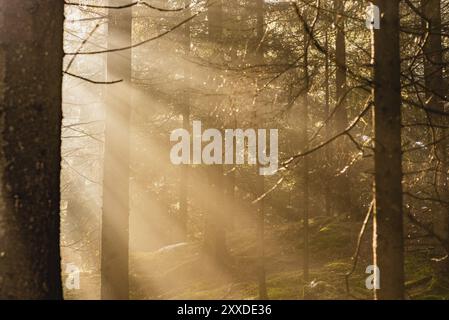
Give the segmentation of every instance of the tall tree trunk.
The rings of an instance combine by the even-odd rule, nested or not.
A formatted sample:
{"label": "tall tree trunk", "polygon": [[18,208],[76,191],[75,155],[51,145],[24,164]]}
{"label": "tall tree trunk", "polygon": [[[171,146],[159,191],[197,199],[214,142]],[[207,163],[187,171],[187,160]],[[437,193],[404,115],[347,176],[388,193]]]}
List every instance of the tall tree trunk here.
{"label": "tall tree trunk", "polygon": [[[180,234],[179,237],[181,241],[186,241],[188,236],[188,192],[189,170],[188,165],[182,165],[181,168],[180,182],[179,207],[179,230]],[[183,123],[183,129],[190,130],[190,109],[188,105],[184,105],[182,113]]]}
{"label": "tall tree trunk", "polygon": [[[265,200],[261,199],[257,204],[256,209],[256,227],[257,239],[258,253],[257,272],[259,295],[259,299],[263,300],[267,300],[269,298],[268,296],[266,280],[265,255]],[[259,171],[256,172],[257,178],[256,177],[257,183],[256,189],[257,191],[257,196],[263,195],[265,187],[265,182],[264,176],[259,175]],[[259,166],[256,166],[257,170],[259,169]]]}
{"label": "tall tree trunk", "polygon": [[[180,237],[182,241],[186,241],[188,233],[188,191],[189,169],[188,165],[181,165],[180,190],[180,204],[179,211]],[[184,68],[184,83],[186,92],[184,93],[185,99],[185,103],[182,107],[183,128],[189,131],[190,127],[190,94],[189,94],[191,79],[190,67],[186,66]],[[185,56],[190,56],[191,38],[191,22],[189,21],[184,26],[184,46]],[[185,0],[184,5],[190,8],[191,0]],[[191,10],[187,8],[186,12],[187,18],[191,15]]]}
{"label": "tall tree trunk", "polygon": [[[224,169],[224,165],[216,165],[206,169],[211,189],[211,196],[208,207],[209,209],[206,225],[205,238],[205,248],[211,258],[220,264],[227,259],[227,254],[225,222],[225,213],[223,200],[225,195]],[[208,30],[209,42],[214,45],[214,55],[211,57],[212,61],[219,63],[223,61],[222,52],[221,47],[223,43],[223,1],[219,0],[210,4],[207,11],[208,23]],[[216,80],[212,80],[214,84]]]}
{"label": "tall tree trunk", "polygon": [[[129,135],[131,101],[129,97],[129,91],[131,87],[131,50],[108,53],[108,79],[123,79],[122,83],[109,86],[106,111],[106,125],[104,155],[103,202],[101,252],[101,299],[128,299],[129,295],[128,264],[129,254]],[[110,9],[109,16],[108,47],[112,49],[131,45],[132,23],[132,7],[118,10]],[[110,0],[109,5],[118,6],[131,3],[131,0]]]}
{"label": "tall tree trunk", "polygon": [[404,253],[403,230],[402,171],[401,142],[401,99],[399,25],[399,0],[377,0],[372,2],[379,7],[381,14],[381,24],[380,29],[374,29],[373,36],[374,87],[373,92],[375,106],[374,111],[375,149],[374,153],[375,169],[375,202],[373,240],[373,248],[374,264],[380,269],[380,289],[375,291],[375,299],[404,299]]}
{"label": "tall tree trunk", "polygon": [[[443,52],[442,43],[441,0],[421,0],[421,6],[422,14],[427,21],[423,21],[424,26],[424,30],[428,33],[427,40],[424,46],[424,70],[427,107],[435,110],[444,111],[446,90],[447,90],[443,77]],[[438,127],[439,125],[445,126],[445,118],[437,115],[430,117],[431,123],[437,127],[433,129],[435,134],[435,140],[439,141],[435,147],[437,158],[439,162],[437,175],[436,190],[440,198],[445,201],[449,201],[448,182],[447,184],[448,172],[448,139],[444,137],[448,131]],[[436,228],[436,232],[440,234],[443,238],[449,239],[449,213],[446,205],[443,210],[438,213]]]}
{"label": "tall tree trunk", "polygon": [[344,18],[344,0],[334,0],[334,8],[336,16],[335,21],[336,36],[335,45],[336,80],[336,99],[338,111],[335,113],[336,121],[336,131],[341,132],[347,127],[348,121],[345,99],[345,94],[347,90],[347,74],[346,51],[345,19]]}
{"label": "tall tree trunk", "polygon": [[[348,125],[348,119],[346,99],[347,99],[347,79],[346,44],[345,24],[344,13],[344,6],[345,0],[334,0],[335,20],[336,37],[335,44],[336,83],[336,107],[337,109],[335,113],[335,132],[339,133],[345,130]],[[337,190],[346,190],[343,192],[335,192],[339,213],[345,212],[352,217],[353,213],[351,207],[351,186],[347,173],[342,173],[336,180],[336,185],[332,186]],[[340,143],[336,149],[336,156],[341,160],[340,164],[346,167],[348,159],[346,155],[349,151],[346,137],[343,137]]]}
{"label": "tall tree trunk", "polygon": [[226,235],[226,231],[224,227],[225,221],[223,214],[223,192],[224,188],[223,181],[224,183],[223,174],[223,166],[219,165],[215,165],[206,168],[206,172],[209,189],[209,192],[206,205],[207,212],[206,221],[204,245],[208,260],[209,259],[218,266],[223,264],[227,257]]}
{"label": "tall tree trunk", "polygon": [[[328,40],[328,33],[326,30],[325,37],[325,49],[326,53],[325,56],[325,84],[324,82],[325,90],[325,103],[324,118],[328,119],[330,115],[330,81],[329,83],[330,73],[329,49]],[[331,203],[332,199],[331,188],[330,183],[325,182],[324,185],[325,211],[326,216],[332,216],[332,208]],[[325,173],[327,179],[331,179],[331,157],[330,146],[327,146],[324,151],[325,161]],[[325,129],[325,136],[326,140],[331,138],[331,134],[330,122],[328,122]]]}
{"label": "tall tree trunk", "polygon": [[[303,166],[301,170],[302,191],[301,200],[303,224],[303,278],[305,283],[309,282],[309,159],[306,155],[303,160]],[[302,104],[303,112],[300,120],[301,138],[302,136],[301,147],[306,151],[308,147],[308,132],[309,102],[308,95],[310,87],[309,62],[309,55],[310,45],[308,33],[304,30],[304,46],[306,50],[303,61],[304,67],[305,91],[302,99],[303,105]]]}
{"label": "tall tree trunk", "polygon": [[[259,299],[264,300],[268,299],[266,280],[265,255],[265,241],[264,237],[265,221],[265,202],[263,198],[258,204],[256,210],[256,217],[257,221],[256,223],[258,247],[258,277]],[[257,40],[255,48],[256,52],[256,63],[261,64],[264,62],[264,46],[262,42],[265,30],[264,26],[265,22],[264,15],[265,11],[264,6],[264,0],[256,0],[256,34]],[[256,188],[258,197],[262,195],[265,191],[265,181],[264,176],[259,174],[259,166],[256,166],[256,177],[257,184]],[[256,126],[260,125],[257,110],[262,105],[255,104],[255,124]]]}
{"label": "tall tree trunk", "polygon": [[63,24],[64,16],[64,2],[45,0],[37,1],[16,1],[0,0],[0,125],[1,129],[0,140],[1,145],[0,160],[1,193],[0,200],[0,299],[62,299],[59,234],[60,226],[60,184],[62,97]]}

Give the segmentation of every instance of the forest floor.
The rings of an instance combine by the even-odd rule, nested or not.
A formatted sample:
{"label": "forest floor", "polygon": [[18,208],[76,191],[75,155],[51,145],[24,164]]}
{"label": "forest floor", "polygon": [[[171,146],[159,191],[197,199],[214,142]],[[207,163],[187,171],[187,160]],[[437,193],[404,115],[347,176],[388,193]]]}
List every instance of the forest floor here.
{"label": "forest floor", "polygon": [[[265,239],[267,287],[269,299],[370,299],[373,293],[365,287],[365,280],[370,275],[365,273],[367,266],[371,264],[371,234],[367,233],[362,242],[357,267],[349,279],[349,294],[346,286],[345,275],[353,266],[352,256],[355,249],[361,222],[340,221],[335,218],[321,217],[310,220],[310,281],[307,285],[303,280],[302,263],[302,227],[300,223],[273,225],[266,228]],[[168,247],[154,252],[135,252],[130,255],[130,299],[258,299],[257,271],[257,249],[254,229],[233,230],[228,239],[229,257],[224,267],[218,267],[204,260],[200,242]],[[408,243],[406,255],[406,282],[407,294],[410,299],[449,299],[449,279],[439,276],[431,260],[437,254],[421,243]],[[81,274],[81,290],[66,292],[66,299],[99,299],[99,274]]]}

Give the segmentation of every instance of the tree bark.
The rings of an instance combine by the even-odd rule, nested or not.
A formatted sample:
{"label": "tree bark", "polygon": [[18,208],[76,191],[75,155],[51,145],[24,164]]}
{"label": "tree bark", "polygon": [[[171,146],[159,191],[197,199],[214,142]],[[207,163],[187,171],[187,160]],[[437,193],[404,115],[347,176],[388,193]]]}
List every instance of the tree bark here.
{"label": "tree bark", "polygon": [[[225,215],[227,213],[224,209],[225,186],[224,165],[215,165],[206,169],[210,186],[211,196],[209,200],[207,222],[206,220],[205,243],[205,247],[208,254],[214,261],[221,265],[227,258],[228,254],[226,242]],[[214,45],[212,60],[219,63],[223,61],[222,51],[223,37],[223,1],[219,0],[211,4],[207,9],[208,25],[208,35],[210,43]]]}
{"label": "tree bark", "polygon": [[[188,165],[181,165],[180,186],[180,203],[179,212],[180,238],[182,241],[186,241],[188,236],[188,191],[189,169]],[[190,69],[187,65],[184,69],[184,83],[186,92],[184,93],[185,99],[185,103],[182,107],[182,111],[181,111],[183,122],[183,129],[190,130],[190,97],[189,90],[190,92],[191,74]],[[186,57],[190,55],[191,39],[191,22],[187,22],[184,27],[184,48]],[[185,0],[184,5],[189,8],[191,4],[191,0]],[[186,19],[190,16],[192,10],[188,9],[186,11]]]}
{"label": "tree bark", "polygon": [[0,204],[0,299],[62,299],[60,256],[60,173],[61,151],[63,32],[64,10],[64,3],[60,1],[40,0],[14,1],[0,0],[0,125],[1,129],[0,174],[1,181]]}
{"label": "tree bark", "polygon": [[[335,126],[334,128],[336,133],[340,133],[348,127],[348,117],[346,99],[347,101],[347,69],[346,46],[345,21],[344,16],[344,6],[345,0],[334,0],[335,20],[336,37],[335,44],[336,83],[336,99]],[[345,213],[354,218],[352,207],[351,194],[351,187],[348,175],[344,173],[337,178],[333,187],[336,190],[335,195],[337,202],[339,213]],[[337,158],[342,166],[346,166],[348,161],[347,154],[349,150],[349,146],[346,137],[343,137],[340,143],[335,150]],[[341,193],[339,190],[345,190]]]}
{"label": "tree bark", "polygon": [[[309,159],[306,155],[303,160],[303,166],[301,169],[301,173],[302,189],[301,200],[303,224],[303,279],[305,283],[309,283]],[[309,34],[304,30],[304,45],[306,49],[303,61],[304,67],[305,91],[302,100],[303,104],[302,116],[300,120],[301,138],[302,136],[301,147],[307,151],[309,142],[308,143],[309,109],[309,100],[308,96],[310,88],[309,61],[309,55],[307,46],[309,45]]]}
{"label": "tree bark", "polygon": [[380,29],[374,29],[373,36],[374,87],[373,92],[375,106],[374,111],[375,149],[374,153],[375,169],[375,199],[373,245],[374,264],[380,269],[380,289],[375,291],[375,299],[404,299],[404,252],[403,229],[402,163],[401,148],[401,101],[399,23],[399,0],[377,0],[372,2],[379,7],[381,14]]}
{"label": "tree bark", "polygon": [[334,0],[334,8],[336,16],[335,21],[336,36],[335,45],[336,83],[336,99],[338,111],[335,113],[336,121],[335,132],[340,132],[347,128],[348,123],[348,119],[345,100],[345,96],[347,89],[347,72],[346,49],[345,21],[343,16],[344,12],[344,0]]}
{"label": "tree bark", "polygon": [[[326,30],[325,37],[325,48],[326,52],[325,57],[325,101],[324,118],[327,119],[330,115],[330,81],[329,83],[330,73],[329,48],[328,41],[328,33]],[[324,182],[325,212],[326,216],[332,216],[332,196],[330,183]],[[331,179],[328,181],[332,181],[331,172],[331,146],[327,146],[324,151],[325,163],[325,170],[326,178]],[[326,140],[330,139],[332,134],[329,121],[325,129],[325,134]]]}
{"label": "tree bark", "polygon": [[[263,199],[258,202],[256,209],[256,224],[258,247],[258,269],[257,274],[258,278],[259,298],[261,300],[268,300],[268,296],[266,280],[265,255],[265,201]],[[263,64],[264,60],[264,47],[262,42],[265,30],[265,23],[264,14],[265,16],[264,0],[256,0],[256,34],[257,40],[255,48],[256,52],[256,64]],[[259,173],[259,166],[256,166],[256,177],[257,184],[256,188],[257,192],[256,196],[258,197],[264,194],[265,190],[265,177]],[[255,105],[255,124],[260,126],[257,110],[261,105]]]}
{"label": "tree bark", "polygon": [[[103,197],[101,256],[101,298],[107,300],[126,300],[129,296],[128,264],[129,256],[129,146],[129,131],[131,111],[131,102],[129,96],[131,85],[131,50],[107,53],[108,65],[108,80],[123,79],[122,83],[109,86],[106,110],[106,125],[104,155]],[[131,45],[132,25],[132,7],[118,10],[110,9],[109,16],[108,47],[112,49]],[[109,4],[115,6],[130,4],[131,0],[110,0]]]}

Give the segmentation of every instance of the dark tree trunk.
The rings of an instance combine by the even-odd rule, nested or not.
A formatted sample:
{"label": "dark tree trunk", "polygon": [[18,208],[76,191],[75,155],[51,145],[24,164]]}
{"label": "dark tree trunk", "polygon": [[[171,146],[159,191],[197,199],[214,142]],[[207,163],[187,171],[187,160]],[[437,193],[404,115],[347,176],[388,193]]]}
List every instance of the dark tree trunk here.
{"label": "dark tree trunk", "polygon": [[[123,83],[108,86],[108,94],[106,110],[106,125],[104,155],[103,202],[101,253],[101,299],[128,299],[129,295],[128,264],[129,252],[129,130],[131,110],[131,103],[128,92],[131,88],[131,50],[108,53],[108,80],[123,79]],[[108,47],[112,49],[131,45],[132,23],[132,7],[118,10],[109,10]],[[130,0],[110,0],[109,4],[115,6],[127,4],[131,2]]]}
{"label": "dark tree trunk", "polygon": [[345,20],[343,16],[344,12],[344,0],[334,0],[334,8],[336,16],[335,21],[336,34],[335,47],[336,78],[336,100],[338,109],[335,114],[336,122],[335,128],[338,133],[342,131],[348,126],[348,119],[345,100],[345,96],[347,89],[347,74],[346,49]]}
{"label": "dark tree trunk", "polygon": [[374,109],[375,145],[375,199],[373,245],[374,264],[380,269],[380,289],[375,291],[375,298],[380,299],[404,299],[404,252],[403,229],[402,173],[401,140],[401,102],[399,24],[399,0],[377,0],[372,2],[379,7],[382,16],[380,29],[373,30],[374,38],[373,58],[374,66],[374,81],[375,85],[373,91],[375,108]]}
{"label": "dark tree trunk", "polygon": [[[347,99],[347,74],[346,41],[345,27],[344,10],[344,6],[345,0],[334,0],[336,38],[335,43],[336,84],[336,98],[335,126],[334,128],[336,133],[342,132],[348,125],[348,119],[346,99]],[[351,197],[351,187],[348,175],[345,173],[336,178],[334,187],[335,191],[335,197],[337,202],[339,214],[345,213],[353,217]],[[346,155],[350,149],[346,137],[343,137],[335,150],[336,156],[339,159],[338,164],[343,167],[347,165],[348,159]],[[338,192],[341,190],[346,190],[343,192]]]}
{"label": "dark tree trunk", "polygon": [[62,106],[61,108],[64,2],[45,0],[37,1],[16,1],[0,0],[0,120],[1,132],[0,173],[2,189],[0,199],[0,299],[62,299],[59,234],[60,228],[60,179]]}

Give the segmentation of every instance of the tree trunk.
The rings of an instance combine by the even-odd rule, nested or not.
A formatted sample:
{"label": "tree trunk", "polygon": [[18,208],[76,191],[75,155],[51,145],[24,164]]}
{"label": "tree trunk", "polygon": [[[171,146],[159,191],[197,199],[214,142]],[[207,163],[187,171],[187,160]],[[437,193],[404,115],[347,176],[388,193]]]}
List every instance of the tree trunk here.
{"label": "tree trunk", "polygon": [[375,291],[375,299],[404,299],[404,253],[403,230],[402,174],[401,139],[401,102],[399,24],[399,0],[377,0],[372,2],[379,7],[382,16],[380,29],[374,29],[373,36],[374,87],[373,92],[375,106],[374,111],[375,149],[374,153],[375,169],[375,204],[374,217],[373,248],[374,264],[380,269],[380,289]]}
{"label": "tree trunk", "polygon": [[0,159],[1,194],[0,199],[0,299],[62,299],[59,234],[60,228],[60,182],[62,101],[62,73],[64,2],[45,0],[37,1],[16,1],[0,0],[0,124],[1,128],[0,141],[1,146]]}
{"label": "tree trunk", "polygon": [[[225,187],[224,165],[214,165],[214,167],[206,169],[212,194],[208,204],[209,211],[206,223],[205,240],[205,247],[210,257],[221,265],[226,260],[228,253],[227,251],[225,222],[226,220],[224,206]],[[215,45],[213,58],[211,57],[212,61],[218,62],[222,62],[223,58],[221,52],[221,48],[223,37],[223,0],[213,2],[207,9],[208,25],[208,34],[210,43]]]}
{"label": "tree trunk", "polygon": [[345,20],[343,16],[344,12],[344,0],[334,0],[334,8],[336,16],[335,21],[336,34],[335,47],[336,78],[336,99],[338,111],[335,113],[336,121],[336,131],[339,132],[343,131],[348,125],[348,119],[345,100],[345,96],[347,89],[347,74],[346,49]]}
{"label": "tree trunk", "polygon": [[[180,182],[180,186],[179,203],[180,201],[179,210],[179,230],[180,234],[179,237],[181,241],[186,241],[188,236],[188,192],[189,170],[188,165],[182,165],[181,168]],[[189,131],[190,127],[190,109],[188,105],[185,105],[182,113],[183,123],[183,128]]]}
{"label": "tree trunk", "polygon": [[[259,299],[264,300],[268,300],[268,295],[266,281],[265,254],[265,241],[264,237],[265,221],[265,201],[263,199],[258,202],[256,209],[256,228],[258,247],[258,269],[257,273],[258,279]],[[255,44],[256,64],[263,64],[264,60],[264,47],[262,43],[263,37],[265,30],[264,23],[265,25],[264,16],[265,11],[264,8],[264,0],[257,0],[256,5],[256,37],[257,42]],[[265,181],[264,176],[259,174],[259,166],[256,166],[256,179],[257,183],[256,188],[256,196],[258,197],[264,194],[265,190]],[[261,105],[255,104],[255,125],[257,126],[261,124],[257,112]]]}
{"label": "tree trunk", "polygon": [[[324,118],[328,119],[330,115],[330,81],[329,83],[330,73],[329,48],[328,41],[328,33],[326,30],[325,37],[325,48],[326,52],[325,57],[325,103]],[[332,205],[331,183],[324,182],[325,212],[326,216],[332,216]],[[330,150],[331,146],[327,146],[324,151],[325,163],[325,170],[326,178],[332,181],[331,170],[331,152]],[[325,136],[326,140],[331,138],[331,134],[330,122],[328,122],[325,129]]]}
{"label": "tree trunk", "polygon": [[[335,50],[336,78],[336,99],[335,126],[335,132],[338,134],[347,128],[348,124],[348,118],[346,101],[347,97],[347,73],[346,50],[345,20],[343,15],[344,13],[344,0],[334,0],[335,20],[336,35]],[[335,181],[334,189],[339,190],[346,190],[343,192],[336,192],[335,197],[337,201],[338,209],[339,213],[345,213],[353,218],[351,195],[351,186],[347,173],[342,173]],[[335,150],[337,158],[341,166],[346,166],[348,161],[347,154],[349,150],[349,146],[346,137],[343,137],[340,143]]]}
{"label": "tree trunk", "polygon": [[[180,203],[179,212],[180,238],[183,242],[187,240],[188,232],[188,190],[189,170],[188,165],[181,165],[180,188]],[[182,107],[183,128],[189,131],[190,129],[190,97],[189,90],[190,92],[191,74],[190,69],[187,65],[184,69],[184,89],[185,103]],[[184,44],[185,56],[190,55],[191,39],[191,23],[187,22],[184,26]],[[191,0],[185,0],[184,5],[189,8],[191,4]],[[186,11],[186,20],[190,15],[192,10],[188,9]]]}
{"label": "tree trunk", "polygon": [[224,226],[225,222],[223,208],[224,185],[223,172],[223,166],[219,165],[215,165],[206,168],[209,191],[208,197],[206,200],[206,209],[208,213],[206,217],[206,221],[204,245],[207,257],[212,262],[217,264],[217,266],[222,265],[228,255],[226,243],[226,232]]}
{"label": "tree trunk", "polygon": [[[303,279],[307,284],[309,281],[309,159],[306,155],[303,160],[303,166],[301,170],[302,191],[301,200],[303,224]],[[302,137],[301,146],[304,150],[308,150],[308,129],[309,105],[308,95],[310,87],[310,82],[308,53],[309,47],[304,54],[304,68],[305,92],[302,100],[304,105],[302,105],[303,111],[300,121],[301,137]],[[305,49],[309,42],[309,34],[304,30],[304,43]]]}
{"label": "tree trunk", "polygon": [[[131,50],[108,53],[108,80],[123,79],[122,83],[109,86],[106,110],[106,125],[104,155],[103,200],[102,227],[101,256],[101,299],[119,299],[124,300],[128,299],[129,293],[128,266],[129,252],[129,131],[131,102],[129,96],[129,91],[131,87]],[[131,45],[132,23],[132,7],[118,10],[110,9],[109,16],[108,47],[112,49]],[[129,4],[131,0],[110,0],[109,4],[115,6]]]}

